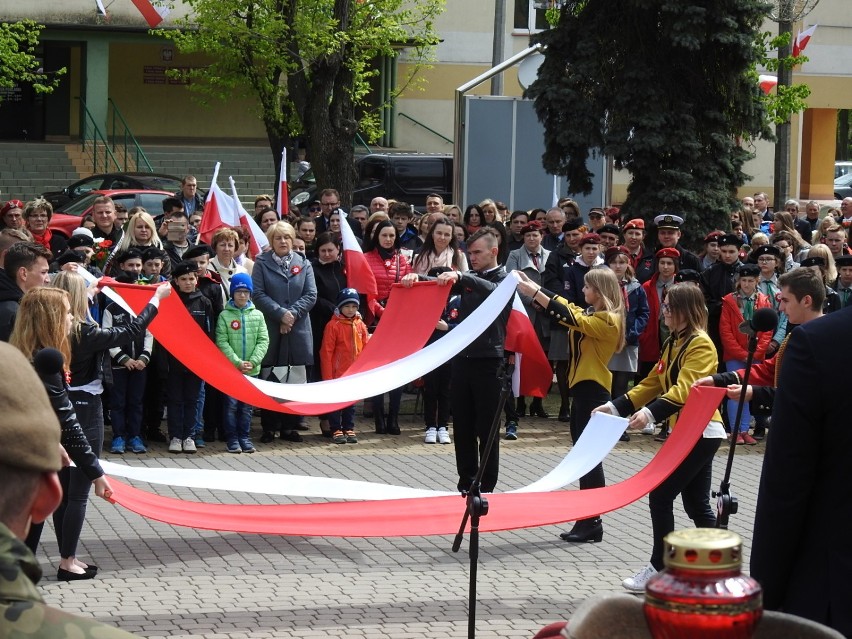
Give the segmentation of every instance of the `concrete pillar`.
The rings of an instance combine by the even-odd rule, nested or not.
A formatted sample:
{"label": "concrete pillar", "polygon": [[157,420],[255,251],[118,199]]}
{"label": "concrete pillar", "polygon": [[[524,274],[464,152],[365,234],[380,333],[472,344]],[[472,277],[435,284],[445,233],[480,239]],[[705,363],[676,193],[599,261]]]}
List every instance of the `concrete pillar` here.
{"label": "concrete pillar", "polygon": [[109,87],[109,40],[97,38],[88,40],[86,44],[85,59],[85,68],[83,98],[89,111],[102,134],[109,135],[106,128],[107,122]]}
{"label": "concrete pillar", "polygon": [[800,191],[802,199],[833,199],[834,162],[836,149],[837,109],[822,109],[814,108],[805,110],[802,116],[802,137]]}

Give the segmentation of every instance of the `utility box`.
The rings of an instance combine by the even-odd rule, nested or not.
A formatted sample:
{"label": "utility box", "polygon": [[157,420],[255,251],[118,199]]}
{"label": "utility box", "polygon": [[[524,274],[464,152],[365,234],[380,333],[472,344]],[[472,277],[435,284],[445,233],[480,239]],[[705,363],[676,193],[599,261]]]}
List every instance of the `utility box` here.
{"label": "utility box", "polygon": [[455,201],[466,205],[490,198],[504,202],[510,210],[540,208],[549,209],[554,203],[554,197],[570,196],[579,204],[584,217],[590,208],[606,206],[607,160],[601,156],[588,158],[587,165],[593,176],[593,191],[587,195],[567,193],[567,179],[548,174],[541,165],[544,151],[544,129],[535,112],[533,101],[515,97],[464,95],[461,111],[463,138],[459,180],[461,192]]}

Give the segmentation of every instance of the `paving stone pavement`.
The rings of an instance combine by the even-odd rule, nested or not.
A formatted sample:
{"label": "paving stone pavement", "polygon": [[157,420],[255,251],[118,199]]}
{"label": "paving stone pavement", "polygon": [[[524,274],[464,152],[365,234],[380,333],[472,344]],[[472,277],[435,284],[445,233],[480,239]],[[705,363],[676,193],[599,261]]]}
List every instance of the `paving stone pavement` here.
{"label": "paving stone pavement", "polygon": [[[39,556],[46,573],[40,589],[50,604],[115,625],[141,636],[239,638],[348,636],[383,637],[467,637],[468,556],[466,539],[460,553],[451,553],[452,536],[351,539],[343,528],[334,538],[279,537],[202,531],[161,524],[92,498],[78,556],[101,566],[96,580],[66,583],[55,581],[58,552],[52,530],[45,530]],[[566,525],[481,535],[477,617],[477,637],[530,637],[544,624],[569,617],[581,601],[597,593],[622,591],[620,581],[647,564],[650,552],[650,519],[645,498],[605,517],[605,536],[601,544],[571,545],[557,538]],[[211,443],[197,455],[168,455],[164,444],[154,445],[146,455],[103,455],[107,459],[143,466],[247,470],[328,476],[448,490],[455,489],[453,446],[424,445],[418,418],[403,416],[401,437],[373,435],[372,424],[360,417],[360,444],[335,445],[320,436],[315,417],[303,443],[276,442],[259,446],[256,455],[228,455],[222,442]],[[570,449],[567,425],[552,419],[526,418],[521,424],[519,441],[501,443],[500,491],[524,485],[546,474]],[[741,508],[729,526],[745,538],[747,566],[757,487],[763,458],[763,445],[738,448],[732,480]],[[643,468],[661,444],[637,433],[629,443],[619,443],[604,463],[608,484],[623,480]],[[299,500],[135,484],[158,494],[229,503],[285,503]],[[729,447],[723,444],[715,460],[713,486],[717,487],[725,467]],[[678,502],[675,510],[677,527],[690,526]]]}

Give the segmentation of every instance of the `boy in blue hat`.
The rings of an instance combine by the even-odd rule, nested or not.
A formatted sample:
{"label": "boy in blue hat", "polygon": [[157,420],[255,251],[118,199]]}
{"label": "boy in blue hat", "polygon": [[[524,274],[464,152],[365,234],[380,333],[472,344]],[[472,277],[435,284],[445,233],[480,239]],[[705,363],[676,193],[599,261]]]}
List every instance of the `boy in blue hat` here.
{"label": "boy in blue hat", "polygon": [[[261,362],[267,351],[269,344],[268,332],[263,314],[252,304],[251,297],[253,286],[251,277],[244,273],[237,273],[230,278],[230,298],[218,318],[216,328],[216,344],[223,353],[243,374],[254,377],[259,374]],[[252,412],[252,406],[226,395],[225,400],[224,428],[228,452],[237,454],[242,452],[254,453],[255,449],[249,437]]]}

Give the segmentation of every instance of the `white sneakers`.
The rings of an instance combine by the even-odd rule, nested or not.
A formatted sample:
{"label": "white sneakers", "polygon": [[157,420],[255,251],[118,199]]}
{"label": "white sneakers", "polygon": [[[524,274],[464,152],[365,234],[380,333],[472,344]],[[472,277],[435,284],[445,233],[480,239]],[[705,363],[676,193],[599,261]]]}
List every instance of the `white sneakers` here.
{"label": "white sneakers", "polygon": [[646,584],[658,571],[653,566],[649,564],[633,576],[625,579],[622,583],[623,587],[634,592],[644,592]]}
{"label": "white sneakers", "polygon": [[170,440],[168,448],[169,453],[182,453],[180,452],[191,454],[197,452],[197,448],[192,436],[183,440],[179,438],[175,437]]}
{"label": "white sneakers", "polygon": [[437,443],[444,444],[450,444],[451,442],[447,428],[443,427],[438,428],[434,427],[429,427],[426,431],[424,442],[427,444],[433,444]]}
{"label": "white sneakers", "polygon": [[655,424],[653,423],[648,423],[640,432],[644,435],[654,435],[655,433]]}

